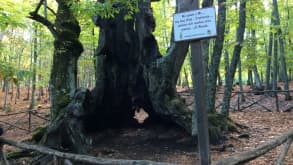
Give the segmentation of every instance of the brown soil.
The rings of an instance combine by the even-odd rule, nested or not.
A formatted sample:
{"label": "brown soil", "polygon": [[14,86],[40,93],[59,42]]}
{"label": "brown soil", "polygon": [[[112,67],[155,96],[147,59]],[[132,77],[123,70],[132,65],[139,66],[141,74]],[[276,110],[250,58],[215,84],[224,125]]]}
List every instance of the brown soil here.
{"label": "brown soil", "polygon": [[[158,126],[147,128],[139,128],[135,129],[131,128],[116,130],[106,130],[97,134],[93,135],[94,139],[93,147],[91,153],[95,156],[111,158],[130,159],[143,159],[164,162],[168,162],[182,164],[186,165],[197,164],[198,160],[196,142],[189,137],[178,128],[174,128],[164,125],[156,125]],[[239,129],[239,133],[226,133],[227,141],[220,145],[211,145],[211,157],[212,161],[218,160],[233,154],[252,149],[261,144],[269,141],[285,132],[293,127],[293,112],[275,112],[275,98],[269,97],[261,99],[263,95],[245,94],[246,100],[239,108],[242,108],[251,104],[253,100],[260,100],[261,106],[256,104],[241,111],[230,111],[230,116],[235,122],[249,127],[246,129]],[[5,130],[4,137],[20,141],[28,139],[32,136],[29,131],[29,116],[28,109],[29,101],[25,101],[26,90],[23,90],[21,99],[17,100],[16,104],[14,104],[14,98],[9,102],[11,111],[7,112],[0,110],[0,124]],[[37,115],[45,118],[49,118],[49,105],[47,96],[36,102],[35,113],[31,119],[31,130],[32,130],[43,124],[48,122],[36,116]],[[262,164],[264,165],[273,164],[279,152],[280,146],[265,155],[249,163],[250,164]],[[279,100],[280,110],[283,111],[293,106],[293,101],[284,101],[283,95],[279,93]],[[192,106],[192,98],[189,92],[180,92],[181,95],[184,96],[188,105]],[[292,146],[286,158],[286,164],[293,164],[293,148]],[[237,110],[237,96],[234,96],[230,106]],[[249,138],[238,138],[242,134],[247,134]],[[14,148],[5,145],[5,150],[14,150]],[[263,105],[274,112],[270,112],[262,107]],[[217,105],[220,104],[221,93],[219,95]],[[0,97],[3,101],[3,92],[0,92]],[[223,149],[223,145],[228,146],[222,151],[217,151]],[[291,90],[293,87],[293,83],[291,83]],[[27,162],[22,163],[27,165]],[[249,90],[247,87],[245,90]],[[0,104],[3,104],[1,100]],[[219,90],[220,93],[222,89]]]}

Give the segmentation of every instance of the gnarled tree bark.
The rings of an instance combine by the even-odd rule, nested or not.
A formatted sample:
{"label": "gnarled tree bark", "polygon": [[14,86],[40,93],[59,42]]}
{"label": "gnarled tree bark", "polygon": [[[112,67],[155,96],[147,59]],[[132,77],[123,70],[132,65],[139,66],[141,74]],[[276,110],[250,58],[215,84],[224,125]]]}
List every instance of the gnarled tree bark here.
{"label": "gnarled tree bark", "polygon": [[[121,11],[115,18],[108,19],[104,19],[97,15],[94,19],[95,24],[100,27],[99,45],[96,52],[96,86],[92,93],[95,104],[93,114],[88,121],[95,121],[98,119],[102,123],[116,127],[122,123],[131,125],[137,122],[133,119],[134,111],[132,108],[142,107],[150,116],[146,122],[162,120],[177,123],[189,132],[191,131],[191,113],[184,104],[183,100],[178,97],[175,90],[177,79],[188,49],[188,42],[176,43],[172,43],[166,55],[162,57],[159,51],[157,43],[152,33],[155,27],[155,21],[152,12],[150,1],[139,0],[139,12],[135,14],[133,19],[127,20],[123,19],[125,11]],[[179,1],[177,11],[181,11],[188,10],[191,2],[187,1]]]}
{"label": "gnarled tree bark", "polygon": [[81,30],[78,22],[70,8],[72,1],[64,0],[55,0],[58,4],[57,12],[52,12],[55,16],[55,22],[53,23],[42,15],[38,14],[39,10],[45,0],[41,0],[34,11],[30,13],[29,18],[30,18],[42,24],[48,28],[52,34],[54,38],[54,46],[53,63],[51,71],[49,87],[51,107],[51,120],[46,138],[44,140],[47,145],[52,146],[58,148],[64,148],[67,142],[71,143],[75,143],[76,140],[67,140],[70,139],[76,139],[74,136],[79,133],[70,132],[70,130],[76,131],[69,124],[64,127],[60,127],[66,120],[66,118],[70,104],[76,88],[77,74],[77,61],[83,50],[83,47],[79,40],[79,37]]}
{"label": "gnarled tree bark", "polygon": [[[93,16],[93,21],[100,28],[99,39],[99,44],[95,53],[96,87],[91,91],[84,89],[76,89],[76,78],[77,60],[82,50],[82,46],[78,40],[80,29],[77,21],[70,9],[69,3],[64,0],[57,0],[58,4],[58,10],[56,16],[56,20],[54,24],[37,14],[38,9],[31,13],[31,18],[44,24],[52,33],[55,38],[55,47],[50,84],[51,106],[52,120],[49,126],[47,136],[43,139],[47,145],[60,149],[67,149],[73,152],[82,153],[87,152],[86,144],[90,144],[90,137],[88,133],[92,132],[96,132],[106,128],[118,128],[128,126],[138,126],[139,124],[134,118],[135,111],[139,109],[143,109],[147,112],[149,116],[143,124],[145,125],[160,122],[165,122],[169,124],[179,125],[188,132],[191,133],[191,110],[189,110],[182,99],[176,94],[176,83],[188,49],[189,42],[171,43],[166,55],[162,56],[159,51],[157,42],[152,33],[155,28],[155,21],[152,13],[151,4],[151,0],[138,0],[139,12],[133,14],[131,19],[125,20],[125,15],[129,12],[122,7],[120,11],[114,18],[103,18],[99,15]],[[195,2],[188,0],[177,1],[177,13],[191,9]],[[121,4],[113,4],[113,8],[120,7]]]}

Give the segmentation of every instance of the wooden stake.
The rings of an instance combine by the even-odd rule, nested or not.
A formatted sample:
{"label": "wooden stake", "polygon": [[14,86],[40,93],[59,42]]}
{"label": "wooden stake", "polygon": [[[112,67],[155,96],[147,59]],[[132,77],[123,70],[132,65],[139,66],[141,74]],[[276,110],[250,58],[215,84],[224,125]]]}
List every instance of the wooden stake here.
{"label": "wooden stake", "polygon": [[[210,164],[209,147],[208,123],[207,115],[206,102],[206,90],[205,81],[204,70],[202,52],[200,39],[196,41],[191,41],[191,46],[192,66],[192,70],[193,86],[195,94],[194,101],[195,101],[195,105],[194,109],[196,112],[192,114],[196,116],[192,118],[197,120],[198,142],[199,153],[200,165],[206,165]],[[196,4],[195,9],[198,9],[198,0],[194,0],[195,4]]]}

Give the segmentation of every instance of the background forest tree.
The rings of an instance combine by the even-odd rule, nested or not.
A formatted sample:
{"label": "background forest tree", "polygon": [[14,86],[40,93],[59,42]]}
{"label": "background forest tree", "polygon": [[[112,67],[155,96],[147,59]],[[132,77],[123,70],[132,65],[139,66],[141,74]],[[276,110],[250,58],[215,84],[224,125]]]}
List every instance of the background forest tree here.
{"label": "background forest tree", "polygon": [[[44,1],[33,5],[24,0],[14,1],[5,0],[0,2],[0,48],[1,52],[0,61],[0,84],[4,92],[12,91],[17,93],[22,86],[27,88],[27,98],[32,100],[32,106],[36,104],[31,94],[34,84],[40,91],[48,88],[49,80],[53,81],[54,76],[58,76],[60,70],[68,77],[66,69],[51,67],[56,65],[55,59],[59,58],[62,53],[68,54],[55,48],[61,44],[57,43],[60,38],[64,39],[63,35],[70,33],[71,38],[67,38],[69,42],[73,41],[83,46],[83,53],[80,49],[73,53],[79,54],[72,56],[74,62],[64,66],[65,61],[72,61],[67,59],[62,60],[59,66],[72,70],[68,73],[75,73],[60,82],[60,87],[55,94],[51,87],[52,119],[51,130],[60,124],[58,117],[60,113],[65,114],[62,108],[66,107],[71,101],[68,96],[60,95],[59,90],[77,97],[75,89],[79,87],[84,87],[100,93],[105,93],[104,89],[115,92],[119,98],[125,90],[119,92],[114,86],[105,88],[106,84],[99,80],[103,79],[105,75],[110,75],[120,81],[125,76],[121,73],[113,74],[121,69],[118,63],[105,63],[104,57],[97,54],[107,54],[109,50],[106,45],[101,44],[104,39],[106,44],[110,38],[102,38],[112,33],[102,26],[111,27],[107,24],[113,23],[125,26],[132,23],[134,16],[143,10],[135,1],[121,1],[123,8],[113,7],[111,2],[106,0],[103,4],[92,1],[83,1],[70,3],[60,0],[47,2],[48,9],[42,6]],[[209,85],[207,90],[211,98],[207,98],[209,112],[214,112],[214,101],[216,86],[224,82],[227,87],[227,98],[229,98],[233,83],[246,84],[254,85],[258,90],[264,88],[268,90],[277,89],[277,82],[281,81],[285,83],[285,90],[289,90],[286,85],[292,78],[293,48],[292,44],[293,28],[293,5],[291,1],[287,0],[256,2],[252,0],[246,0],[246,14],[241,11],[243,7],[238,0],[214,1],[214,5],[218,7],[218,26],[219,36],[215,39],[210,40],[206,51],[207,77]],[[162,100],[169,102],[167,109],[184,106],[182,100],[176,96],[173,89],[175,85],[191,88],[191,80],[190,55],[187,51],[188,43],[180,43],[178,52],[187,52],[187,59],[182,56],[171,56],[174,47],[170,41],[172,37],[172,15],[175,11],[175,2],[163,0],[152,4],[153,11],[148,11],[149,17],[153,14],[156,21],[156,25],[146,26],[151,29],[143,29],[142,34],[138,37],[151,39],[144,44],[154,44],[156,38],[159,47],[154,49],[154,45],[147,45],[153,48],[155,52],[141,51],[148,55],[137,61],[153,61],[148,64],[143,64],[143,67],[136,65],[131,69],[124,70],[132,76],[139,74],[143,75],[150,74],[157,75],[148,79],[148,92],[154,94],[149,100],[143,99],[143,104],[151,104],[155,112],[149,111],[150,114],[159,114],[170,120],[173,114],[180,111],[163,114],[162,105],[157,101]],[[133,81],[124,81],[125,84],[132,83],[134,87],[130,90],[127,102],[131,102],[133,96],[146,97],[146,93],[141,94],[140,87],[134,85],[138,78]],[[239,19],[244,17],[246,21],[244,37],[240,41],[237,37],[237,27],[242,24]],[[106,100],[107,104],[115,105],[116,103],[106,99],[111,96],[101,96],[91,95],[96,98],[95,102],[98,103]],[[164,85],[160,87],[170,91],[167,95],[155,94],[157,89],[150,86],[159,86],[158,82]],[[182,119],[171,119],[189,131],[190,124]],[[169,60],[175,66],[179,67],[183,64],[181,71],[170,71],[169,64],[160,65]],[[241,47],[243,51],[239,52],[239,60],[233,61],[234,51],[237,46]],[[4,110],[9,110],[8,98],[6,96],[1,104]],[[223,108],[222,112],[227,113],[229,106],[229,99],[225,99]],[[97,28],[91,18],[97,14],[101,17],[95,23],[100,26]],[[118,66],[102,70],[103,64],[107,66]],[[134,114],[131,113],[121,113],[129,118]],[[39,24],[27,18],[28,16],[46,26]],[[88,91],[83,90],[84,97],[88,97]],[[130,45],[125,44],[122,50],[128,49]],[[129,62],[120,57],[122,64]],[[288,92],[285,99],[291,99]],[[137,62],[135,58],[129,57],[127,58]],[[130,36],[133,32],[123,33]],[[62,14],[63,10],[67,12],[66,16]],[[229,71],[233,64],[234,70]],[[220,48],[219,44],[223,44],[223,48]],[[159,58],[160,53],[165,56]],[[154,64],[162,66],[156,68]],[[13,100],[17,101],[17,94]],[[132,107],[125,105],[125,109]],[[178,4],[186,1],[177,1]],[[77,48],[73,45],[71,50]],[[49,20],[50,24],[43,20]],[[55,47],[54,57],[52,55]],[[125,36],[120,36],[126,40]],[[161,70],[162,75],[158,75]],[[54,82],[57,87],[58,82]]]}

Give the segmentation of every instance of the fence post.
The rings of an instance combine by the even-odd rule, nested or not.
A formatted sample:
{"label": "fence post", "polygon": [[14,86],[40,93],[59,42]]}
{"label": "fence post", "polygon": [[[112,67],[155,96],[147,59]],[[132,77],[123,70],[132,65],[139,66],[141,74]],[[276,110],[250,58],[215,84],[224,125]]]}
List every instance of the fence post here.
{"label": "fence post", "polygon": [[0,164],[3,165],[9,165],[9,164],[6,158],[3,148],[4,144],[2,143],[0,143]]}
{"label": "fence post", "polygon": [[238,91],[237,105],[237,110],[239,113],[240,109],[240,101],[241,95]]}
{"label": "fence post", "polygon": [[29,109],[29,132],[31,132],[31,111]]}
{"label": "fence post", "polygon": [[279,112],[280,112],[279,107],[278,94],[278,92],[276,91],[274,91],[275,99],[276,104],[275,102],[276,106],[276,111]]}

